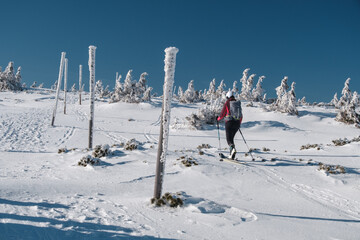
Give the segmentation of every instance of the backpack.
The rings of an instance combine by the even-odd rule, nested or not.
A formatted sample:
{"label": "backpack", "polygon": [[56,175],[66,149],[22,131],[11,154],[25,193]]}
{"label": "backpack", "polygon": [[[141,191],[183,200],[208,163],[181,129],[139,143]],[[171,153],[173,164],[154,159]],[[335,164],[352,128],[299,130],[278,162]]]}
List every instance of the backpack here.
{"label": "backpack", "polygon": [[242,119],[242,114],[241,101],[239,100],[237,101],[230,101],[229,103],[230,107],[229,120],[240,120],[241,117]]}

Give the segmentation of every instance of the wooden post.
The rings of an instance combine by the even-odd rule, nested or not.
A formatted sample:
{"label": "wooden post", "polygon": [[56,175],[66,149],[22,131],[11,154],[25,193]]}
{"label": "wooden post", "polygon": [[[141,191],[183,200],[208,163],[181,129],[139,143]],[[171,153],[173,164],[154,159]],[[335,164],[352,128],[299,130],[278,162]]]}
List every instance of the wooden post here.
{"label": "wooden post", "polygon": [[64,114],[66,114],[66,99],[67,95],[66,97],[67,91],[67,85],[68,69],[68,60],[69,59],[65,58],[65,63],[64,78]]}
{"label": "wooden post", "polygon": [[94,46],[89,46],[89,61],[88,61],[90,76],[89,82],[90,92],[90,111],[89,130],[89,135],[88,148],[91,149],[92,149],[93,141],[93,135],[94,115],[94,108],[95,88],[95,53],[96,47]]}
{"label": "wooden post", "polygon": [[79,65],[79,105],[81,105],[82,101],[81,103],[82,99],[82,65]]}
{"label": "wooden post", "polygon": [[155,181],[154,196],[155,199],[160,199],[162,190],[163,179],[168,143],[169,129],[171,106],[172,95],[173,91],[174,77],[176,61],[176,56],[178,49],[174,47],[170,47],[165,50],[165,68],[164,66],[165,75],[163,91],[162,118],[161,116],[160,133],[158,147],[156,171]]}
{"label": "wooden post", "polygon": [[54,126],[54,124],[57,108],[59,95],[61,84],[62,77],[63,75],[64,61],[66,53],[64,52],[62,52],[61,55],[61,59],[60,63],[58,79],[57,84],[56,99],[54,108],[53,113],[52,119],[51,126]]}

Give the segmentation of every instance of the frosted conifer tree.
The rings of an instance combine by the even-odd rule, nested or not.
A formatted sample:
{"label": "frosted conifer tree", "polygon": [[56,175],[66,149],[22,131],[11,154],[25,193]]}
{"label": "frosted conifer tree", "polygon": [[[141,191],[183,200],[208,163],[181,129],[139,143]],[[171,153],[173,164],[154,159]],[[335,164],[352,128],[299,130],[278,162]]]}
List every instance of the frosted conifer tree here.
{"label": "frosted conifer tree", "polygon": [[246,95],[246,93],[245,92],[247,88],[248,73],[250,69],[251,68],[248,68],[243,71],[243,75],[241,79],[240,80],[240,81],[242,85],[240,96],[242,99],[244,95],[245,97]]}
{"label": "frosted conifer tree", "polygon": [[151,92],[153,88],[152,87],[148,87],[145,92],[142,99],[144,101],[150,102],[151,100]]}
{"label": "frosted conifer tree", "polygon": [[336,107],[338,107],[338,103],[339,101],[337,95],[337,93],[335,93],[333,98],[330,103],[330,104]]}
{"label": "frosted conifer tree", "polygon": [[184,93],[182,87],[180,86],[178,87],[178,91],[177,95],[179,100],[183,98]]}
{"label": "frosted conifer tree", "polygon": [[44,84],[45,83],[41,83],[38,87],[39,88],[43,88]]}
{"label": "frosted conifer tree", "polygon": [[209,102],[210,102],[214,99],[216,98],[216,93],[215,78],[210,82],[208,91],[206,93],[205,100]]}
{"label": "frosted conifer tree", "polygon": [[303,106],[307,105],[306,101],[306,97],[305,96],[301,99],[299,99],[299,105],[303,105]]}
{"label": "frosted conifer tree", "polygon": [[101,80],[98,80],[95,85],[95,94],[98,96],[102,95],[101,94],[104,90],[103,84]]}
{"label": "frosted conifer tree", "polygon": [[138,98],[139,96],[139,98],[145,93],[146,89],[146,76],[148,76],[148,73],[145,72],[141,74],[139,80],[136,84],[136,94]]}
{"label": "frosted conifer tree", "polygon": [[281,106],[282,101],[287,98],[285,97],[287,96],[285,96],[289,87],[287,83],[288,79],[288,78],[286,75],[282,80],[280,86],[276,88],[277,99],[275,103],[275,104],[279,106],[280,104]]}
{"label": "frosted conifer tree", "polygon": [[134,70],[129,70],[124,81],[123,90],[124,94],[131,94],[132,90],[133,92],[133,88],[132,71]]}
{"label": "frosted conifer tree", "polygon": [[21,73],[21,67],[19,66],[15,75],[15,83],[16,87],[21,88],[20,85],[21,87],[21,82],[22,78]]}
{"label": "frosted conifer tree", "polygon": [[245,100],[252,101],[252,96],[251,92],[253,87],[253,80],[256,75],[257,74],[253,74],[251,75],[250,75],[246,82],[245,86],[242,89],[242,91],[240,97]]}
{"label": "frosted conifer tree", "polygon": [[105,89],[102,90],[99,95],[100,98],[106,98],[111,96],[111,93],[109,89],[109,85],[108,84],[105,88]]}
{"label": "frosted conifer tree", "polygon": [[36,88],[37,86],[37,82],[35,80],[32,85],[31,84],[30,88]]}
{"label": "frosted conifer tree", "polygon": [[298,112],[296,108],[296,100],[295,87],[295,83],[294,81],[291,85],[291,89],[290,90],[287,94],[287,105],[285,109],[286,112],[292,115],[298,115]]}
{"label": "frosted conifer tree", "polygon": [[254,88],[252,92],[252,96],[253,100],[257,102],[261,102],[263,100],[262,96],[264,91],[262,87],[262,82],[265,77],[266,76],[260,76],[257,83],[255,88]]}
{"label": "frosted conifer tree", "polygon": [[194,102],[196,98],[196,94],[194,86],[194,80],[192,80],[188,83],[188,87],[187,89],[184,93],[182,97],[178,100],[180,100],[180,102],[185,103],[192,103]]}
{"label": "frosted conifer tree", "polygon": [[219,98],[220,98],[225,95],[225,90],[224,90],[226,86],[224,82],[224,80],[222,80],[219,85],[216,91],[216,97]]}
{"label": "frosted conifer tree", "polygon": [[344,86],[344,87],[342,91],[342,95],[340,99],[339,98],[338,106],[340,107],[348,105],[350,103],[352,96],[349,86],[349,83],[351,79],[349,78],[345,81]]}
{"label": "frosted conifer tree", "polygon": [[115,84],[114,93],[113,93],[111,102],[116,102],[120,101],[123,94],[123,89],[122,91],[123,86],[121,82],[122,75],[118,75],[118,72],[117,74],[116,82]]}
{"label": "frosted conifer tree", "polygon": [[348,104],[342,106],[336,118],[337,121],[343,122],[349,124],[355,124],[356,127],[360,128],[360,114],[356,112],[356,108],[359,107],[359,98],[357,92],[354,92],[350,101]]}
{"label": "frosted conifer tree", "polygon": [[0,70],[0,91],[4,91],[8,90],[13,91],[20,91],[22,90],[21,79],[20,70],[21,72],[21,67],[19,67],[17,72],[15,76],[14,71],[14,64],[13,62],[9,62],[8,66],[6,68],[2,73]]}
{"label": "frosted conifer tree", "polygon": [[232,91],[234,94],[238,93],[239,90],[237,86],[237,81],[234,81],[233,84]]}
{"label": "frosted conifer tree", "polygon": [[57,79],[55,82],[51,87],[52,90],[56,90],[58,84]]}
{"label": "frosted conifer tree", "polygon": [[76,84],[74,83],[71,88],[71,92],[74,93],[76,93],[77,89],[76,88]]}

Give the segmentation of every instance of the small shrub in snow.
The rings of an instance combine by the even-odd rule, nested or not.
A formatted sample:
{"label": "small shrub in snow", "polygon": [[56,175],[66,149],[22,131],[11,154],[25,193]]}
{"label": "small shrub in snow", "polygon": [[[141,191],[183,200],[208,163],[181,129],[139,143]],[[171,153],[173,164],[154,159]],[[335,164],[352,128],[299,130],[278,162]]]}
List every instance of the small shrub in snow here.
{"label": "small shrub in snow", "polygon": [[346,172],[345,168],[343,166],[337,165],[328,165],[321,163],[319,163],[319,167],[318,170],[321,171],[325,171],[325,173],[330,174],[345,174]]}
{"label": "small shrub in snow", "polygon": [[332,140],[332,142],[333,142],[335,146],[343,146],[347,144],[349,144],[353,142],[360,142],[360,136],[358,137],[356,137],[351,140],[346,139],[348,138],[340,139]]}
{"label": "small shrub in snow", "polygon": [[110,150],[110,146],[107,144],[103,145],[97,145],[94,149],[93,153],[92,154],[93,157],[98,158],[104,157],[109,155],[111,153]]}
{"label": "small shrub in snow", "polygon": [[269,148],[263,147],[262,150],[264,152],[269,152],[271,150]]}
{"label": "small shrub in snow", "polygon": [[199,164],[191,157],[186,156],[182,156],[176,160],[181,161],[182,164],[186,167],[196,166]]}
{"label": "small shrub in snow", "polygon": [[317,148],[315,149],[320,150],[321,149],[321,145],[317,144],[309,144],[305,145],[302,145],[300,149],[301,150],[309,149],[313,148]]}
{"label": "small shrub in snow", "polygon": [[212,147],[208,144],[202,144],[198,146],[197,149],[209,149]]}
{"label": "small shrub in snow", "polygon": [[125,150],[129,150],[131,151],[137,149],[139,145],[139,142],[134,139],[131,139],[125,143],[124,148]]}
{"label": "small shrub in snow", "polygon": [[160,199],[152,198],[151,200],[151,204],[153,204],[158,207],[164,206],[168,206],[174,208],[183,206],[184,202],[181,197],[182,197],[180,193],[172,194],[174,193],[170,193],[166,192]]}
{"label": "small shrub in snow", "polygon": [[58,150],[58,154],[65,153],[67,153],[71,151],[75,151],[77,149],[75,148],[69,149],[65,148],[61,148],[59,149]]}
{"label": "small shrub in snow", "polygon": [[88,165],[99,165],[100,163],[100,159],[95,157],[93,157],[89,155],[87,155],[80,159],[79,163],[78,161],[78,166],[82,166],[86,167]]}

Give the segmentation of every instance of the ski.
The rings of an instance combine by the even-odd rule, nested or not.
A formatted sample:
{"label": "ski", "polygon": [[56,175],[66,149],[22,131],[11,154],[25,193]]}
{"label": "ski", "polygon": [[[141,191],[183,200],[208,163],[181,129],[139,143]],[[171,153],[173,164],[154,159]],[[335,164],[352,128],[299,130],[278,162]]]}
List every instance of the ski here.
{"label": "ski", "polygon": [[241,161],[238,159],[237,158],[233,159],[226,157],[223,153],[219,153],[220,159],[220,161],[225,161],[233,163],[241,164],[245,164],[247,162]]}

